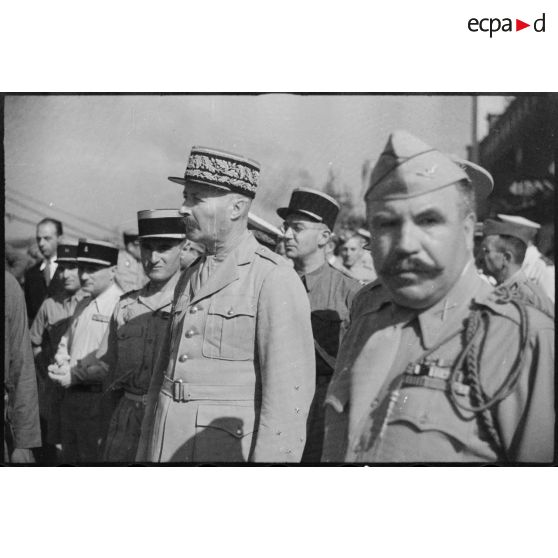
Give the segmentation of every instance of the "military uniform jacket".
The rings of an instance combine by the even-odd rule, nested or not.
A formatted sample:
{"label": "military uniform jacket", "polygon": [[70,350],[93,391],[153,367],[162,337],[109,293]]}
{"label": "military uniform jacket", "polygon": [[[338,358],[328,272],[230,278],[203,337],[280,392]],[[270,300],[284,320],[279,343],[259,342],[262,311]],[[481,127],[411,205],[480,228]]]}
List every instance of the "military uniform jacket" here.
{"label": "military uniform jacket", "polygon": [[555,300],[555,267],[550,260],[544,257],[534,245],[528,245],[523,263],[522,270],[528,278],[538,285],[554,304]]}
{"label": "military uniform jacket", "polygon": [[[487,312],[487,331],[480,349],[478,364],[481,384],[486,393],[492,395],[503,384],[517,358],[520,343],[519,312],[513,304],[500,301],[489,286],[479,277],[471,263],[444,299],[426,311],[418,312],[402,308],[392,303],[384,286],[378,282],[365,286],[356,297],[352,309],[351,324],[341,346],[336,369],[326,400],[326,428],[323,461],[412,462],[436,461],[441,462],[494,461],[499,458],[490,443],[477,414],[458,408],[451,402],[443,379],[464,347],[464,334],[452,334],[462,330],[472,307]],[[547,462],[553,459],[554,429],[554,323],[549,317],[532,307],[527,307],[529,328],[519,380],[512,392],[494,408],[493,414],[509,461]],[[429,349],[435,349],[427,359],[436,366],[410,368],[414,372],[426,369],[437,374],[435,379],[428,378],[429,383],[438,385],[437,390],[421,384],[424,378],[404,376],[403,372]],[[460,405],[471,405],[471,394],[464,385],[454,385]]]}
{"label": "military uniform jacket", "polygon": [[158,353],[161,349],[169,322],[173,291],[150,295],[149,284],[139,290],[132,291],[122,295],[113,312],[107,331],[96,356],[109,369],[105,384],[116,389],[122,388],[133,394],[142,395],[147,393]]}
{"label": "military uniform jacket", "polygon": [[[308,299],[300,279],[284,259],[257,243],[252,234],[247,232],[196,294],[191,294],[190,281],[197,273],[199,263],[186,270],[177,284],[168,344],[169,361],[158,367],[167,377],[155,376],[162,383],[153,423],[149,417],[149,403],[146,411],[146,424],[138,452],[138,460],[165,461],[227,461],[287,462],[300,460],[305,443],[307,416],[314,392],[315,376],[315,361]],[[152,442],[145,453],[145,435]]]}
{"label": "military uniform jacket", "polygon": [[[310,303],[312,328],[315,341],[332,359],[336,358],[339,347],[340,338],[348,326],[349,318],[349,311],[355,294],[361,288],[361,284],[354,278],[326,262],[316,270],[301,276],[307,292]],[[330,376],[333,370],[317,352],[316,357],[316,370],[318,376]]]}

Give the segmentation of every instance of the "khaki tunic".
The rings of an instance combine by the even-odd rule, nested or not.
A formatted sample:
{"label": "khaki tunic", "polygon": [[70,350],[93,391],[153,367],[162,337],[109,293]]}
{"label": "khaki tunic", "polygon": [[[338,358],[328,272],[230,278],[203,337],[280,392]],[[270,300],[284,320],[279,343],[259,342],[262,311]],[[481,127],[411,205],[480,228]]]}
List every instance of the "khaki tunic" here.
{"label": "khaki tunic", "polygon": [[149,293],[149,284],[142,289],[124,294],[116,306],[110,321],[108,330],[96,356],[107,369],[106,385],[113,390],[124,390],[124,396],[120,400],[111,417],[102,460],[124,462],[134,461],[139,440],[146,399],[141,397],[147,394],[153,370],[168,327],[172,300],[172,290],[167,292]]}
{"label": "khaki tunic", "polygon": [[[499,300],[470,264],[444,300],[426,311],[418,312],[399,307],[392,303],[384,286],[378,282],[364,287],[356,297],[352,308],[351,325],[344,339],[326,401],[326,429],[323,460],[330,462],[353,461],[380,462],[490,462],[498,459],[478,415],[455,407],[450,400],[444,380],[436,381],[438,388],[404,382],[403,372],[428,350],[436,349],[428,358],[437,365],[438,372],[448,372],[463,348],[464,334],[451,335],[461,330],[473,306],[488,312],[488,330],[480,349],[479,365],[481,385],[487,394],[494,394],[507,377],[517,357],[520,343],[519,312],[513,304]],[[519,380],[514,389],[493,411],[508,458],[512,461],[550,462],[554,454],[554,321],[533,307],[527,307],[529,334]],[[467,387],[461,384],[457,398],[461,405],[472,403]]]}
{"label": "khaki tunic", "polygon": [[150,391],[154,394],[162,383],[153,421],[148,410],[138,453],[139,460],[162,461],[241,461],[288,462],[300,460],[305,442],[307,416],[314,392],[315,361],[308,299],[300,279],[284,259],[258,244],[251,233],[247,233],[195,295],[191,295],[190,279],[197,276],[198,263],[184,272],[178,284],[173,305],[173,314],[166,352],[170,357],[157,368],[175,383],[158,375]]}

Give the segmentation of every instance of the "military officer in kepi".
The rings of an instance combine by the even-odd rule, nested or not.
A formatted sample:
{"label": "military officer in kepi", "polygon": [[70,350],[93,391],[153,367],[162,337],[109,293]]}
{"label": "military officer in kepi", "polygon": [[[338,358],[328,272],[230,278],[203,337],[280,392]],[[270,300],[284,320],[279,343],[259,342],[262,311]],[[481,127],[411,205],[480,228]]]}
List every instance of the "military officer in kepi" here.
{"label": "military officer in kepi", "polygon": [[111,417],[104,447],[102,461],[113,462],[129,462],[135,460],[150,382],[157,355],[162,345],[169,321],[173,293],[180,273],[180,260],[185,237],[184,223],[177,209],[158,209],[138,211],[138,225],[142,265],[149,282],[143,288],[126,293],[121,297],[114,310],[106,334],[96,355],[98,362],[94,365],[103,367],[106,377],[107,390],[122,391],[122,396]]}
{"label": "military officer in kepi", "polygon": [[526,277],[522,267],[529,239],[524,227],[518,226],[514,223],[490,219],[485,221],[483,229],[484,235],[483,244],[484,266],[488,273],[494,277],[502,296],[517,297],[526,303],[534,306],[554,318],[554,304],[538,284]]}
{"label": "military officer in kepi", "polygon": [[[314,392],[315,365],[309,303],[302,283],[288,262],[259,243],[247,229],[248,213],[258,185],[260,165],[247,158],[218,150],[194,147],[191,151],[184,177],[169,179],[184,186],[182,212],[188,238],[205,246],[207,255],[181,275],[173,301],[170,334],[163,350],[164,360],[157,367],[160,387],[153,417],[148,409],[138,452],[139,460],[163,462],[293,462],[300,461],[305,443],[308,413]],[[158,391],[155,383],[150,393]]]}
{"label": "military officer in kepi", "polygon": [[324,420],[324,411],[323,406],[328,385],[334,370],[341,334],[348,327],[349,310],[354,296],[361,286],[358,280],[348,274],[334,267],[326,261],[326,247],[331,237],[340,206],[335,199],[319,191],[306,188],[298,188],[293,191],[288,207],[278,208],[277,213],[284,221],[283,228],[286,256],[294,262],[294,266],[309,296],[316,361],[316,390],[309,419],[307,441],[302,460],[304,462],[320,462],[323,442]]}
{"label": "military officer in kepi", "polygon": [[393,132],[373,171],[365,198],[373,255],[380,281],[364,287],[353,300],[351,324],[340,349],[336,369],[326,397],[326,429],[323,460],[361,462],[551,462],[554,454],[554,322],[545,314],[514,299],[502,299],[476,272],[473,260],[473,239],[475,220],[475,195],[482,198],[491,190],[491,182],[485,174],[472,181],[467,172],[448,157],[407,132]]}

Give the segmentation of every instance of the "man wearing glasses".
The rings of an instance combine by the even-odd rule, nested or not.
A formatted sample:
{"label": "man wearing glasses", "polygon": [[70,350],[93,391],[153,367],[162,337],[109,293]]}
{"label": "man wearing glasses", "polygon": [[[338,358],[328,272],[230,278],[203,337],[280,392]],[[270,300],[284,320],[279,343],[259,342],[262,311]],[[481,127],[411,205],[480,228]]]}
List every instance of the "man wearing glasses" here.
{"label": "man wearing glasses", "polygon": [[294,190],[288,207],[278,208],[277,213],[284,221],[283,228],[286,256],[292,260],[295,268],[303,283],[309,298],[316,359],[316,390],[309,417],[307,439],[302,462],[319,462],[322,450],[324,430],[324,401],[330,379],[334,369],[341,335],[348,324],[350,307],[354,296],[360,287],[359,281],[328,263],[326,259],[326,246],[330,240],[339,210],[339,206],[335,199],[319,191],[303,188]]}

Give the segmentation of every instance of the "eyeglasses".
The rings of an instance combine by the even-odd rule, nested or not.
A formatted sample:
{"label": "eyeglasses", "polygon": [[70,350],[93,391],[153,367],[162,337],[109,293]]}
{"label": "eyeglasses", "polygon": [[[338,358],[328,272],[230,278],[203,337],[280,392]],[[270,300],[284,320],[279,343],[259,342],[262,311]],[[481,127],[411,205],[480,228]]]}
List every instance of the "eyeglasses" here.
{"label": "eyeglasses", "polygon": [[286,222],[284,222],[280,229],[283,235],[285,235],[289,229],[292,230],[293,234],[297,235],[301,233],[306,230],[315,230],[323,228],[319,226],[311,226],[300,223],[294,223],[290,224]]}

